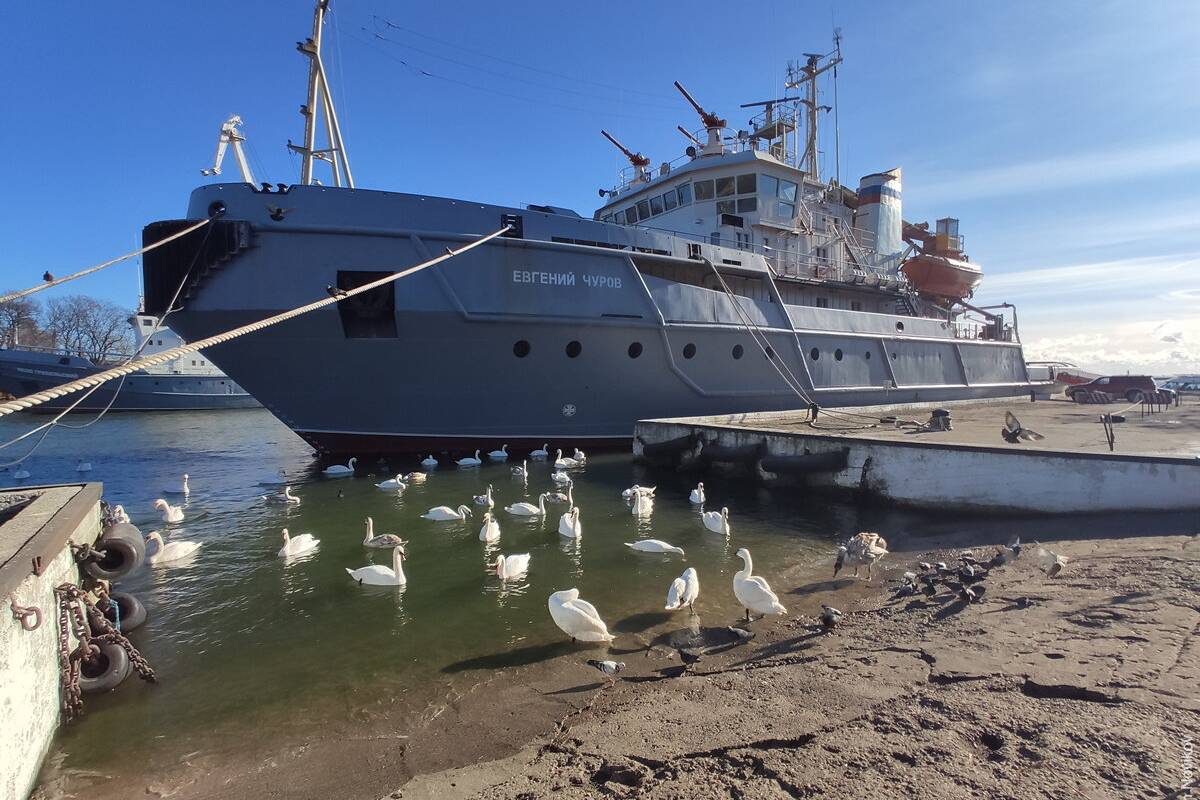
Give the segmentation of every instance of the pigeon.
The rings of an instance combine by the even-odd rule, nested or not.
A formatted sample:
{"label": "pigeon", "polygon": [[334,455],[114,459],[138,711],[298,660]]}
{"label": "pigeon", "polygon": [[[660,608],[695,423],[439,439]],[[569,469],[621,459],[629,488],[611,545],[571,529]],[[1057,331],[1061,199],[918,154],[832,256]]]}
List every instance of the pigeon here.
{"label": "pigeon", "polygon": [[843,612],[835,608],[821,604],[822,611],[820,616],[820,620],[822,625],[826,631],[832,631],[841,620],[843,615]]}
{"label": "pigeon", "polygon": [[1019,537],[1015,537],[1012,542],[1008,544],[1006,549],[1011,552],[1014,558],[1020,558],[1021,552],[1023,546],[1020,541]]}
{"label": "pigeon", "polygon": [[618,662],[611,660],[588,659],[586,663],[590,666],[596,669],[612,680],[615,680],[615,676],[622,671],[626,666],[624,662]]}
{"label": "pigeon", "polygon": [[734,638],[736,640],[740,642],[747,642],[751,640],[755,637],[755,633],[740,627],[734,626],[728,626],[727,629]]}
{"label": "pigeon", "polygon": [[913,572],[909,571],[904,573],[901,581],[895,592],[895,597],[903,597],[915,594],[917,586],[917,575]]}
{"label": "pigeon", "polygon": [[928,572],[932,571],[933,567],[930,563],[926,562],[919,562],[918,565],[920,569],[924,572]]}
{"label": "pigeon", "polygon": [[1029,441],[1034,441],[1043,440],[1045,437],[1041,434],[1029,429],[1023,427],[1020,422],[1010,411],[1006,411],[1005,422],[1005,426],[1001,431],[1003,439],[1010,443],[1017,443],[1022,440]]}
{"label": "pigeon", "polygon": [[972,584],[984,580],[987,576],[987,570],[970,563],[965,563],[958,573],[959,578],[963,584]]}
{"label": "pigeon", "polygon": [[1036,552],[1036,556],[1039,564],[1039,568],[1050,578],[1057,577],[1065,567],[1069,559],[1059,554],[1053,552],[1039,545]]}
{"label": "pigeon", "polygon": [[1006,564],[1009,558],[1008,553],[1003,549],[999,549],[996,553],[985,565],[989,570]]}
{"label": "pigeon", "polygon": [[292,208],[283,208],[270,204],[266,204],[266,208],[268,211],[270,218],[274,221],[282,221],[288,213],[292,211]]}
{"label": "pigeon", "polygon": [[335,298],[343,298],[347,296],[347,291],[343,289],[338,288],[331,285],[327,285],[326,290],[329,295]]}
{"label": "pigeon", "polygon": [[934,564],[934,568],[938,574],[942,574],[943,575],[949,573],[950,571],[944,561],[939,561]]}
{"label": "pigeon", "polygon": [[923,583],[921,591],[926,597],[933,598],[937,593],[937,587],[932,577],[927,576],[922,579]]}
{"label": "pigeon", "polygon": [[699,662],[702,658],[705,652],[703,648],[678,648],[680,659],[685,666],[685,669]]}
{"label": "pigeon", "polygon": [[49,271],[45,271],[42,277],[45,282],[49,283],[54,281],[54,277]]}
{"label": "pigeon", "polygon": [[970,586],[964,585],[960,589],[958,595],[961,600],[968,604],[978,602],[985,591],[985,587],[981,585]]}

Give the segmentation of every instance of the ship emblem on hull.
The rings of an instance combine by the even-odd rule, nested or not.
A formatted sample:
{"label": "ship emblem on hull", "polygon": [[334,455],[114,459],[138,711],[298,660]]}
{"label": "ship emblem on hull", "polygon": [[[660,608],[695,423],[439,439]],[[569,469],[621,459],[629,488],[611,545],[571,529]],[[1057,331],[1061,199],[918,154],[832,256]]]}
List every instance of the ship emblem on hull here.
{"label": "ship emblem on hull", "polygon": [[562,408],[562,413],[564,417],[573,417],[577,412],[577,407],[573,404],[565,404]]}

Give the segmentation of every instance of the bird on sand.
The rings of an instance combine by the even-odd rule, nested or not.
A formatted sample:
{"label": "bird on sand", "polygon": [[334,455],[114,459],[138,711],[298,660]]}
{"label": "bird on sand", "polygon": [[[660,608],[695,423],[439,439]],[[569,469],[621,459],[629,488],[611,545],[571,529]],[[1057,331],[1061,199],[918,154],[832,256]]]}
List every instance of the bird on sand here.
{"label": "bird on sand", "polygon": [[615,681],[615,676],[625,669],[625,663],[611,660],[588,659],[586,663],[601,672],[612,681]]}
{"label": "bird on sand", "polygon": [[958,596],[961,601],[968,604],[974,603],[979,601],[985,591],[985,587],[981,585],[968,586],[964,584],[959,587],[958,592]]}
{"label": "bird on sand", "polygon": [[594,605],[580,598],[578,588],[551,593],[548,599],[548,609],[555,624],[574,641],[597,642],[611,642],[613,638]]}
{"label": "bird on sand", "polygon": [[764,578],[752,575],[752,558],[748,549],[740,548],[736,554],[743,562],[743,569],[734,574],[733,581],[733,591],[740,605],[745,609],[746,621],[750,621],[751,611],[764,615],[775,614],[787,614],[787,610],[781,603]]}
{"label": "bird on sand", "polygon": [[747,642],[751,640],[755,637],[755,633],[740,627],[734,626],[727,626],[727,630],[733,637],[735,641],[742,642]]}
{"label": "bird on sand", "polygon": [[855,567],[855,578],[860,566],[866,564],[868,568],[867,581],[871,580],[874,562],[880,559],[888,554],[886,540],[877,533],[869,532],[860,532],[850,539],[848,543],[839,547],[834,572],[835,577],[845,565],[850,564]]}
{"label": "bird on sand", "polygon": [[349,295],[346,290],[329,285],[325,287],[327,292],[331,297],[338,298],[343,298]]}
{"label": "bird on sand", "polygon": [[1039,545],[1036,554],[1040,568],[1048,577],[1053,578],[1058,576],[1065,567],[1069,559],[1066,557],[1051,551],[1044,547]]}
{"label": "bird on sand", "polygon": [[678,653],[681,661],[684,665],[685,670],[702,660],[705,653],[704,648],[696,647],[698,648],[677,648]]}
{"label": "bird on sand", "polygon": [[694,568],[689,567],[678,577],[674,580],[669,588],[665,610],[671,611],[680,610],[686,606],[694,611],[694,602],[697,598],[700,590],[698,574]]}
{"label": "bird on sand", "polygon": [[1009,411],[1006,411],[1005,418],[1005,426],[1001,431],[1003,439],[1010,443],[1017,443],[1021,441],[1037,441],[1045,439],[1045,436],[1030,429],[1023,427],[1018,418]]}
{"label": "bird on sand", "polygon": [[820,617],[821,624],[826,631],[832,631],[841,621],[843,616],[843,612],[835,608],[822,604],[822,611]]}

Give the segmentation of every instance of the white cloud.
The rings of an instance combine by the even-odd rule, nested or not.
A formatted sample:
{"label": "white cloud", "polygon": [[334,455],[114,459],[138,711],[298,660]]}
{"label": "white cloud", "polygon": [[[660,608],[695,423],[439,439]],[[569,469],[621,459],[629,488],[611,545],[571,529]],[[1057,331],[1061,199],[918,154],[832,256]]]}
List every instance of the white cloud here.
{"label": "white cloud", "polygon": [[[1145,320],[1107,325],[1096,319],[1084,330],[1080,330],[1077,322],[1059,319],[1044,324],[1025,327],[1024,345],[1026,360],[1065,360],[1096,372],[1119,374],[1130,371],[1159,375],[1200,373],[1200,347],[1192,343],[1200,341],[1200,319]],[[1179,341],[1168,341],[1158,334],[1164,330],[1172,331]]]}

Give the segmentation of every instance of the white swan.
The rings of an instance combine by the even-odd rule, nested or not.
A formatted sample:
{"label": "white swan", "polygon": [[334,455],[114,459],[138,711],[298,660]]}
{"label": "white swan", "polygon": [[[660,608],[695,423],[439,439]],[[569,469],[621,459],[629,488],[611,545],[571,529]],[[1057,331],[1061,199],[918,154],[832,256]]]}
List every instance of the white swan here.
{"label": "white swan", "polygon": [[501,580],[507,580],[520,577],[528,571],[530,554],[526,553],[506,556],[498,555],[494,563],[496,573]]}
{"label": "white swan", "polygon": [[292,494],[290,486],[285,486],[283,492],[271,495],[262,495],[261,498],[266,502],[272,504],[299,505],[302,499]]}
{"label": "white swan", "polygon": [[551,474],[552,481],[557,485],[566,485],[572,482],[571,476],[564,471],[560,470]]}
{"label": "white swan", "polygon": [[266,476],[258,481],[258,485],[265,486],[274,486],[287,484],[288,482],[285,470],[281,468],[275,475]]}
{"label": "white swan", "polygon": [[664,554],[676,553],[680,555],[685,555],[684,550],[665,541],[656,539],[645,539],[630,543],[624,543],[626,547],[636,551],[642,552]]}
{"label": "white swan", "polygon": [[473,457],[467,457],[460,459],[455,462],[460,468],[478,467],[483,463],[479,457],[481,451],[477,449]]}
{"label": "white swan", "polygon": [[583,451],[576,447],[574,450],[574,453],[573,457],[577,464],[577,465],[582,466],[586,464],[586,455]]}
{"label": "white swan", "polygon": [[698,596],[700,589],[698,574],[694,568],[689,567],[677,578],[673,581],[669,589],[665,609],[669,611],[680,610],[685,606],[692,608],[694,603]]}
{"label": "white swan", "polygon": [[320,543],[318,539],[314,538],[312,534],[301,534],[293,538],[289,536],[289,532],[286,528],[282,530],[283,547],[279,550],[278,555],[285,558],[297,556],[315,550]]}
{"label": "white swan", "polygon": [[556,452],[556,458],[554,464],[555,468],[562,469],[573,468],[579,466],[578,460],[568,457],[564,458],[562,455],[562,450],[558,449]]}
{"label": "white swan", "polygon": [[424,459],[420,463],[423,467],[430,468],[436,468],[439,464],[438,460],[436,459],[434,455],[430,454]]}
{"label": "white swan", "polygon": [[380,565],[370,565],[356,569],[345,568],[347,573],[360,584],[387,586],[406,586],[406,577],[402,568],[404,548],[399,546],[393,549],[393,564],[391,568]]}
{"label": "white swan", "polygon": [[176,487],[163,488],[164,494],[188,496],[190,494],[189,481],[189,474],[184,474],[180,485]]}
{"label": "white swan", "polygon": [[486,542],[494,542],[499,540],[501,535],[500,526],[492,513],[489,511],[483,515],[483,524],[479,533],[479,540]]}
{"label": "white swan", "polygon": [[80,473],[90,472],[93,468],[91,462],[86,462],[81,459],[77,461],[76,471]]}
{"label": "white swan", "polygon": [[116,505],[111,512],[114,520],[119,523],[130,523],[130,518],[122,505]]}
{"label": "white swan", "polygon": [[365,535],[362,543],[364,547],[373,548],[385,548],[402,547],[408,543],[401,539],[398,535],[389,533],[377,535],[374,535],[373,520],[370,516],[365,519]]}
{"label": "white swan", "polygon": [[485,506],[490,509],[494,507],[493,488],[490,483],[487,487],[486,492],[482,495],[474,496],[474,501],[476,505]]}
{"label": "white swan", "polygon": [[164,544],[162,537],[158,531],[153,531],[146,538],[147,543],[154,541],[157,545],[155,550],[146,554],[145,562],[151,565],[175,561],[188,557],[201,547],[201,543],[188,541],[174,541],[168,544]]}
{"label": "white swan", "polygon": [[635,516],[648,516],[652,514],[654,502],[653,497],[648,494],[641,493],[634,495],[631,513]]}
{"label": "white swan", "polygon": [[501,449],[491,451],[487,454],[489,459],[495,461],[506,461],[509,456],[507,449],[508,445],[507,444],[503,444]]}
{"label": "white swan", "polygon": [[528,479],[528,470],[527,461],[523,461],[520,466],[511,467],[511,473],[513,477],[521,479]]}
{"label": "white swan", "polygon": [[567,512],[561,515],[558,527],[558,533],[562,536],[571,539],[580,539],[582,535],[582,526],[580,520],[580,509],[573,505]]}
{"label": "white swan", "polygon": [[702,519],[704,526],[710,531],[725,535],[730,535],[729,515],[729,511],[727,507],[723,507],[720,512],[713,511],[703,512]]}
{"label": "white swan", "polygon": [[636,484],[622,491],[621,496],[627,500],[642,494],[654,498],[656,487],[644,487]]}
{"label": "white swan", "polygon": [[346,465],[331,465],[325,468],[322,473],[325,477],[332,478],[352,477],[355,472],[356,458],[351,457]]}
{"label": "white swan", "polygon": [[569,481],[566,485],[567,489],[567,493],[557,492],[549,492],[545,494],[547,501],[557,503],[567,503],[569,507],[574,505],[573,498],[573,481]]}
{"label": "white swan", "polygon": [[531,458],[539,460],[549,458],[548,443],[544,443],[542,448],[533,450],[528,454]]}
{"label": "white swan", "polygon": [[763,615],[774,614],[787,614],[787,610],[781,603],[764,578],[752,575],[752,562],[750,553],[745,547],[737,550],[737,556],[742,559],[744,567],[733,576],[733,591],[738,601],[746,611],[746,619],[749,620],[752,611]]}
{"label": "white swan", "polygon": [[505,508],[508,513],[517,516],[544,516],[546,512],[544,503],[545,499],[545,495],[539,495],[539,504],[535,506],[527,502],[517,502]]}
{"label": "white swan", "polygon": [[704,484],[701,482],[697,484],[696,488],[692,489],[689,496],[689,501],[693,504],[704,505],[705,499]]}
{"label": "white swan", "polygon": [[181,507],[168,504],[166,500],[160,498],[155,501],[154,506],[160,512],[164,522],[170,524],[181,523],[184,519],[184,514]]}
{"label": "white swan", "polygon": [[388,479],[376,484],[376,488],[385,491],[398,491],[402,492],[408,488],[407,484],[403,482],[401,474],[398,474],[393,478]]}
{"label": "white swan", "polygon": [[427,474],[424,472],[414,471],[403,476],[403,480],[411,484],[417,484],[424,483],[427,478]]}
{"label": "white swan", "polygon": [[574,641],[599,642],[611,642],[614,638],[608,631],[596,608],[590,603],[579,598],[579,589],[574,588],[553,593],[549,596],[548,603],[549,612],[556,625]]}
{"label": "white swan", "polygon": [[456,510],[446,506],[440,506],[429,509],[426,513],[422,514],[421,517],[428,520],[441,521],[461,521],[472,515],[471,511],[466,505],[460,505]]}

